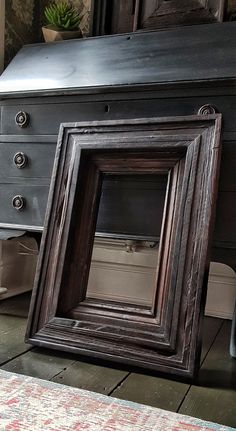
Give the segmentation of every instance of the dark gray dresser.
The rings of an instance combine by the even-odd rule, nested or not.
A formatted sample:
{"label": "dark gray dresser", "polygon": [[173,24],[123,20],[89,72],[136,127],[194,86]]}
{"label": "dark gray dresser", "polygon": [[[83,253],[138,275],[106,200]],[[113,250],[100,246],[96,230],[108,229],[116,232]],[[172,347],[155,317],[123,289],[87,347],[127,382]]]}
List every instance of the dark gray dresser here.
{"label": "dark gray dresser", "polygon": [[18,235],[23,231],[42,232],[44,216],[57,137],[60,123],[77,121],[185,115],[201,113],[206,115],[213,112],[222,112],[224,121],[223,150],[215,231],[213,241],[212,260],[223,262],[236,269],[236,54],[236,23],[228,23],[179,28],[166,31],[136,33],[61,42],[52,44],[42,44],[25,46],[18,54],[0,78],[1,119],[0,152],[0,218],[1,238]]}

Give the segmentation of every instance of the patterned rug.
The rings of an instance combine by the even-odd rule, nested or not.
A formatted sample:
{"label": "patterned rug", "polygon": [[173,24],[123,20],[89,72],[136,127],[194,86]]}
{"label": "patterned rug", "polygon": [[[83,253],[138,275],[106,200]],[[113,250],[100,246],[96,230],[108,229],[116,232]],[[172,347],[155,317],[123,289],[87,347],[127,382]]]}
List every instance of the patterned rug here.
{"label": "patterned rug", "polygon": [[109,431],[155,431],[159,430],[168,431],[220,431],[233,430],[233,428],[226,427],[194,418],[173,413],[155,408],[117,399],[87,391],[33,378],[7,372],[0,370],[0,431],[11,431]]}

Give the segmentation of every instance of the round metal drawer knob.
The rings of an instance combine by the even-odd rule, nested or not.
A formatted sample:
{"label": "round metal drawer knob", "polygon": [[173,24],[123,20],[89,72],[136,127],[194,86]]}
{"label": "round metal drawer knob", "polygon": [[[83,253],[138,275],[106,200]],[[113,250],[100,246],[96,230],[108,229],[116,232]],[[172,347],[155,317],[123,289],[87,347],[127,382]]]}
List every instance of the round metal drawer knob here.
{"label": "round metal drawer knob", "polygon": [[26,203],[24,198],[20,195],[15,195],[17,196],[13,197],[12,202],[13,207],[17,210],[18,210],[18,211],[23,209],[24,208]]}
{"label": "round metal drawer knob", "polygon": [[26,155],[23,152],[19,152],[15,154],[13,158],[13,161],[16,167],[20,169],[25,167],[27,165],[28,159]]}
{"label": "round metal drawer knob", "polygon": [[30,118],[29,114],[23,111],[19,111],[16,115],[15,117],[15,121],[18,126],[22,128],[27,127],[27,126],[29,123]]}
{"label": "round metal drawer knob", "polygon": [[207,115],[216,114],[217,112],[217,108],[214,106],[210,104],[207,104],[203,105],[203,106],[199,108],[198,113],[200,115]]}

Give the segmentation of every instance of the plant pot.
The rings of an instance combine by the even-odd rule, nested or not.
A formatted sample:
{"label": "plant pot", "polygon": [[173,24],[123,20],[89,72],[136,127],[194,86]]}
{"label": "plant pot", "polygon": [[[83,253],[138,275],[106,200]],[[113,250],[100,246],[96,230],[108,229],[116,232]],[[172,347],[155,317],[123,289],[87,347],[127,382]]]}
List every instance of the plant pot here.
{"label": "plant pot", "polygon": [[82,37],[82,33],[80,29],[76,30],[68,31],[67,30],[61,31],[56,29],[51,26],[45,26],[41,28],[43,29],[42,30],[45,42],[52,42],[57,41],[70,39],[74,39]]}

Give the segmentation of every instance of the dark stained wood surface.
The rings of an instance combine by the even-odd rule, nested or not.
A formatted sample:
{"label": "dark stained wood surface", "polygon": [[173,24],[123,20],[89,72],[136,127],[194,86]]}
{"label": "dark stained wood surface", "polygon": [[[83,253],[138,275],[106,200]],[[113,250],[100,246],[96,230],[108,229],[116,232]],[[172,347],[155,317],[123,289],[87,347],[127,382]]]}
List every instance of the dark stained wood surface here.
{"label": "dark stained wood surface", "polygon": [[227,4],[227,0],[171,0],[167,1],[163,0],[113,0],[107,1],[92,0],[92,35],[99,35],[121,33],[145,29],[152,29],[167,28],[172,26],[196,24],[219,21],[223,21],[224,16]]}
{"label": "dark stained wood surface", "polygon": [[217,0],[205,2],[201,0],[186,0],[178,1],[174,0],[164,1],[147,0],[141,3],[139,24],[138,28],[147,29],[152,29],[165,28],[173,26],[197,24],[218,21],[216,20],[222,21],[224,12],[224,5],[226,4],[225,0]]}
{"label": "dark stained wood surface", "polygon": [[189,26],[161,32],[147,32],[113,36],[93,38],[26,46],[20,51],[0,78],[0,96],[17,96],[18,93],[30,95],[41,94],[62,94],[75,91],[91,91],[95,89],[105,89],[126,86],[175,83],[188,82],[209,81],[235,78],[236,58],[232,54],[236,49],[236,22],[229,23],[197,26]]}
{"label": "dark stained wood surface", "polygon": [[[175,118],[83,123],[62,126],[58,144],[43,240],[28,326],[27,338],[32,344],[76,352],[89,357],[106,359],[169,373],[193,377],[197,371],[201,338],[201,324],[205,295],[206,272],[209,262],[209,243],[219,167],[221,115]],[[160,244],[160,259],[157,286],[157,293],[150,310],[131,309],[125,304],[116,310],[107,303],[102,304],[102,309],[89,304],[85,299],[102,175],[107,174],[139,174],[158,173],[162,175],[170,171],[169,177]]]}
{"label": "dark stained wood surface", "polygon": [[135,6],[133,0],[114,0],[107,3],[108,7],[112,2],[112,7],[110,7],[111,12],[109,14],[109,10],[105,10],[104,12],[106,23],[106,34],[123,33],[132,32],[134,24],[133,25],[134,17]]}
{"label": "dark stained wood surface", "polygon": [[[70,120],[116,118],[164,115],[185,115],[197,113],[200,106],[205,103],[212,103],[224,116],[225,133],[235,130],[235,101],[231,95],[235,94],[235,56],[231,54],[235,49],[235,22],[219,25],[191,27],[163,32],[146,33],[142,35],[125,35],[94,39],[94,50],[91,46],[91,40],[69,42],[62,45],[55,44],[55,55],[52,46],[25,47],[2,78],[2,97],[11,97],[2,108],[2,128],[1,143],[39,143],[55,142],[60,122]],[[235,163],[233,137],[228,144],[223,145],[223,161],[220,188],[226,194],[219,199],[215,246],[212,256],[235,268],[236,245],[233,234],[235,222],[234,197],[236,188],[234,179]],[[45,163],[39,175],[41,179],[29,175],[29,180],[22,178],[22,185],[26,185],[28,207],[25,213],[9,218],[12,196],[7,196],[1,211],[5,211],[1,216],[5,223],[1,227],[42,230],[44,211],[48,187],[34,189],[32,185],[41,184],[50,174]],[[15,114],[22,109],[27,109],[32,108],[30,124],[24,130],[15,125]],[[40,192],[39,204],[41,213],[37,226],[32,226],[32,220],[35,216],[30,209],[33,205],[32,195],[37,198]],[[1,181],[4,185],[1,190],[5,191],[5,183],[18,184],[19,176],[10,178],[7,171]],[[18,99],[18,105],[14,99],[20,95],[27,95],[24,100]],[[224,232],[218,222],[226,219]],[[54,94],[58,97],[43,98],[47,94]],[[209,4],[214,10],[216,2],[211,0]],[[10,146],[6,145],[6,154],[10,156]],[[86,105],[80,106],[81,100],[89,101]],[[71,93],[79,92],[77,99]],[[95,108],[95,100],[101,102]],[[74,47],[78,55],[74,56]],[[65,52],[60,52],[64,45]],[[71,96],[63,96],[68,92]],[[155,89],[155,95],[150,92]],[[7,225],[6,220],[12,221]],[[211,51],[214,43],[215,49]]]}

